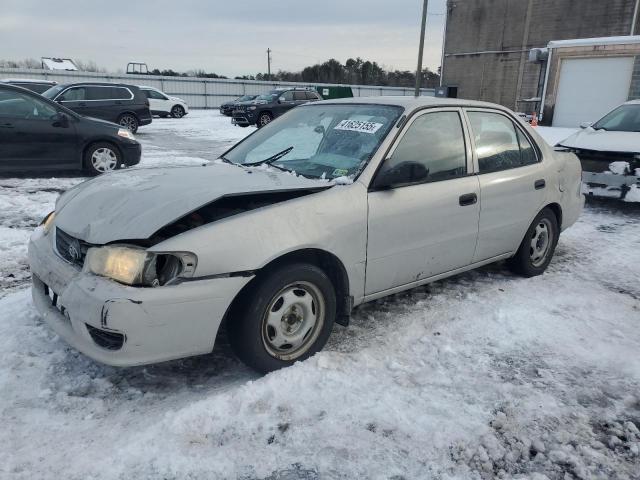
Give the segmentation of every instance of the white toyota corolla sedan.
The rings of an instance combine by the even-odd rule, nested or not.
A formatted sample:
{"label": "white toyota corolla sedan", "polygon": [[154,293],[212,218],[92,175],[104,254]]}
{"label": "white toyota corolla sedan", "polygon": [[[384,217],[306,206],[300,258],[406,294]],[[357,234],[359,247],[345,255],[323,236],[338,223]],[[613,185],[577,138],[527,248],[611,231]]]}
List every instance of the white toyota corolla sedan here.
{"label": "white toyota corolla sedan", "polygon": [[210,165],[115,172],[87,181],[61,195],[54,210],[33,233],[29,247],[35,306],[54,330],[74,347],[100,362],[121,366],[144,364],[211,352],[223,321],[231,344],[241,360],[264,373],[304,359],[323,348],[335,323],[347,325],[351,310],[357,305],[500,260],[508,260],[511,268],[525,276],[542,275],[552,258],[561,231],[575,223],[585,202],[580,192],[580,163],[573,153],[555,152],[512,112],[498,105],[450,99],[395,97],[376,97],[317,102],[296,108],[243,140]]}

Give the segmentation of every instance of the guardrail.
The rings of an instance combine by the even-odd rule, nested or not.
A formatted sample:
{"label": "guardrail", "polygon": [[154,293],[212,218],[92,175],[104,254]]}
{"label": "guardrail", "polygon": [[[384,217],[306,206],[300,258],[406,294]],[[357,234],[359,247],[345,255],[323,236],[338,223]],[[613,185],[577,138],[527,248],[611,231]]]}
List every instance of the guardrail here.
{"label": "guardrail", "polygon": [[[191,108],[218,108],[220,104],[246,94],[260,95],[276,87],[298,87],[337,86],[336,84],[243,80],[235,79],[219,79],[146,75],[116,74],[110,74],[74,71],[58,71],[31,69],[0,68],[0,79],[43,79],[55,81],[59,83],[68,83],[92,81],[97,82],[124,83],[149,86],[157,88],[169,95],[179,97],[185,100]],[[362,85],[346,85],[352,88],[354,96],[371,96],[390,95],[413,96],[414,88]],[[434,96],[434,89],[422,89],[421,94],[427,96]]]}

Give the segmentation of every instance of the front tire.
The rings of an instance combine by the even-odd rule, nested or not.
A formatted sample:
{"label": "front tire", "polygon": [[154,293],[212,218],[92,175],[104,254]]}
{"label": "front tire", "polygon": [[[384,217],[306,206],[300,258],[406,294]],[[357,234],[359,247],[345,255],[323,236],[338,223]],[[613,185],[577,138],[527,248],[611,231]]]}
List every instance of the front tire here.
{"label": "front tire", "polygon": [[268,112],[264,112],[260,114],[258,118],[257,123],[258,128],[264,127],[268,124],[273,120],[273,116]]}
{"label": "front tire", "polygon": [[89,146],[85,152],[84,161],[84,168],[92,175],[97,175],[117,170],[122,166],[122,157],[118,149],[110,143],[104,142],[99,142]]}
{"label": "front tire", "polygon": [[265,373],[289,366],[298,361],[306,359],[322,349],[330,335],[336,315],[336,296],[334,287],[329,278],[323,270],[311,264],[298,263],[284,266],[264,273],[262,278],[256,279],[256,283],[239,303],[239,307],[231,314],[228,326],[230,344],[237,355],[244,363],[258,371]]}
{"label": "front tire", "polygon": [[185,111],[183,107],[179,105],[175,105],[171,110],[171,114],[173,118],[181,118],[185,115]]}
{"label": "front tire", "polygon": [[544,208],[536,217],[530,226],[515,256],[509,260],[509,265],[512,271],[526,277],[530,277],[541,275],[545,271],[552,259],[559,237],[559,228],[558,221],[554,212],[548,208]]}
{"label": "front tire", "polygon": [[130,131],[135,134],[137,132],[139,124],[137,117],[135,115],[126,113],[120,116],[118,120],[118,124],[123,127],[128,129]]}

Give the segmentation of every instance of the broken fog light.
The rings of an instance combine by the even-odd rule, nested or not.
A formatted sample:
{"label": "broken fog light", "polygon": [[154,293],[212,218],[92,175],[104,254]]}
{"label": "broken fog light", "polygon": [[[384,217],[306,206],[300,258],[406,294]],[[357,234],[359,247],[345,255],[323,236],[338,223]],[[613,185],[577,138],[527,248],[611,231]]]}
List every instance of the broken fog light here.
{"label": "broken fog light", "polygon": [[136,286],[150,286],[154,287],[167,284],[179,277],[187,277],[192,276],[195,270],[196,260],[195,255],[187,252],[171,253],[159,253],[149,252],[140,247],[118,246],[91,247],[87,253],[83,270],[98,275],[107,277],[127,285]]}

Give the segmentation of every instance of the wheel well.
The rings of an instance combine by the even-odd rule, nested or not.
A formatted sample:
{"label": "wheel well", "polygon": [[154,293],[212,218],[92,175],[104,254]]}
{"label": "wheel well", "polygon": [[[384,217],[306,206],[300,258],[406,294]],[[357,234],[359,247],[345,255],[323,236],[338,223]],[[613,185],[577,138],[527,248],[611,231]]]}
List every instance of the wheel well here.
{"label": "wheel well", "polygon": [[178,104],[174,104],[171,108],[172,111],[175,107],[179,107],[183,109],[184,111],[184,107],[182,105]]}
{"label": "wheel well", "polygon": [[118,145],[109,140],[103,140],[97,139],[99,140],[93,140],[89,142],[85,146],[82,151],[82,156],[81,163],[82,167],[86,167],[86,156],[90,148],[94,145],[100,143],[105,143],[111,146],[117,151],[120,156],[120,160],[122,160],[123,155]]}
{"label": "wheel well", "polygon": [[336,322],[342,325],[347,325],[353,302],[349,292],[349,278],[343,263],[334,255],[323,250],[317,249],[300,249],[286,254],[273,260],[257,271],[255,278],[250,281],[237,295],[229,307],[225,316],[225,322],[230,317],[238,306],[244,303],[244,299],[251,290],[256,281],[275,269],[284,265],[296,263],[308,263],[316,266],[322,269],[329,277],[336,290],[337,311]]}
{"label": "wheel well", "polygon": [[556,203],[552,203],[544,207],[551,209],[554,213],[556,217],[558,223],[558,227],[561,228],[562,226],[562,209],[560,205]]}
{"label": "wheel well", "polygon": [[262,114],[266,113],[269,114],[273,119],[274,115],[271,110],[263,110],[258,113],[258,119]]}

